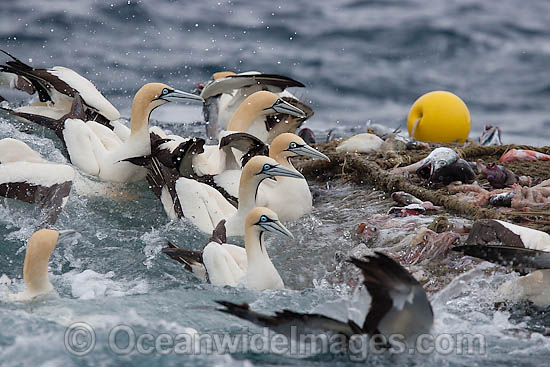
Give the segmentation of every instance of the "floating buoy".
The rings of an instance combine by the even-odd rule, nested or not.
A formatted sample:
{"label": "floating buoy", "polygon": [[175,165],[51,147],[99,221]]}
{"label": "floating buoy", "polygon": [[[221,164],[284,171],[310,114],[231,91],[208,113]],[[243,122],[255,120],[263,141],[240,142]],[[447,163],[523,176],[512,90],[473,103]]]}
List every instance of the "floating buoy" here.
{"label": "floating buoy", "polygon": [[452,93],[445,91],[434,91],[425,94],[415,101],[410,110],[407,119],[407,124],[410,137],[417,140],[428,142],[446,143],[455,142],[462,143],[467,139],[469,134],[471,125],[469,111],[465,103],[459,97]]}

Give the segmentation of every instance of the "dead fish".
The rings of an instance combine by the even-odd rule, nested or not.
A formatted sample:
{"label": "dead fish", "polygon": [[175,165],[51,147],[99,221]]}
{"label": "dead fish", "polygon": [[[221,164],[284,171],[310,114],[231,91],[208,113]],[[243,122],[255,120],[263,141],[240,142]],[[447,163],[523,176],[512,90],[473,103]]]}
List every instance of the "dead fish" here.
{"label": "dead fish", "polygon": [[514,192],[504,192],[506,193],[501,193],[490,196],[489,200],[489,204],[494,206],[501,207],[511,207],[513,196],[514,198]]}
{"label": "dead fish", "polygon": [[440,147],[435,149],[423,160],[423,164],[416,170],[417,175],[430,182],[448,184],[455,181],[460,181],[464,183],[471,183],[475,178],[475,173],[469,163],[459,157],[455,151],[449,148]]}
{"label": "dead fish", "polygon": [[391,194],[392,199],[399,204],[405,206],[412,204],[416,204],[422,206],[425,210],[436,211],[442,210],[442,207],[433,205],[430,201],[423,201],[417,198],[413,195],[403,191],[399,191]]}
{"label": "dead fish", "polygon": [[479,144],[483,146],[498,145],[503,145],[501,139],[501,130],[499,127],[490,125],[485,125],[484,130],[481,135],[479,139]]}
{"label": "dead fish", "polygon": [[507,152],[500,157],[499,162],[504,163],[518,161],[533,161],[544,160],[542,161],[550,160],[550,155],[549,155],[531,150],[517,149],[512,149]]}
{"label": "dead fish", "polygon": [[416,204],[409,204],[409,205],[401,207],[391,207],[388,212],[387,214],[389,215],[393,215],[397,217],[404,217],[424,214],[426,210],[422,205]]}
{"label": "dead fish", "polygon": [[518,177],[511,171],[503,166],[492,163],[488,165],[484,165],[479,159],[477,162],[477,168],[483,177],[487,178],[492,187],[498,189],[508,187],[518,182]]}
{"label": "dead fish", "polygon": [[460,235],[454,232],[445,232],[438,234],[433,231],[423,227],[412,238],[410,244],[411,248],[403,255],[402,254],[401,259],[405,264],[412,265],[424,265],[439,257],[443,256],[456,244],[460,243]]}
{"label": "dead fish", "polygon": [[358,236],[363,240],[367,242],[371,240],[374,240],[378,235],[378,231],[377,227],[369,223],[363,222],[358,225],[357,232]]}

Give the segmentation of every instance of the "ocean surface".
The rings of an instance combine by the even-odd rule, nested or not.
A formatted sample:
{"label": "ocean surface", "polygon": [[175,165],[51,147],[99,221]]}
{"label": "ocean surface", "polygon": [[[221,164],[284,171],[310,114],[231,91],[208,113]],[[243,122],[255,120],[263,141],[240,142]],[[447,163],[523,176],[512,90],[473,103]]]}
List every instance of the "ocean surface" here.
{"label": "ocean surface", "polygon": [[[453,91],[467,103],[472,116],[472,139],[489,123],[502,127],[504,143],[548,145],[550,134],[550,4],[547,0],[486,2],[478,1],[305,1],[115,1],[3,0],[0,9],[0,47],[35,67],[68,66],[90,79],[127,119],[133,94],[146,82],[161,81],[188,92],[219,70],[245,71],[254,70],[291,76],[308,87],[292,91],[313,106],[316,115],[307,123],[321,141],[328,130],[337,126],[343,136],[364,130],[369,121],[393,128],[404,127],[409,106],[423,93],[437,89]],[[160,252],[167,240],[199,250],[208,240],[186,221],[170,222],[146,183],[116,186],[79,173],[67,204],[57,223],[58,229],[73,229],[74,236],[58,244],[51,261],[51,279],[61,297],[24,304],[6,303],[5,292],[21,290],[25,240],[39,227],[38,211],[28,205],[4,199],[0,208],[0,276],[0,332],[0,365],[95,366],[120,365],[250,366],[255,365],[338,366],[358,364],[343,354],[302,354],[244,351],[228,353],[162,353],[163,348],[118,352],[109,338],[115,327],[131,328],[135,337],[185,334],[190,326],[203,335],[254,335],[263,331],[244,321],[216,311],[215,299],[250,303],[253,309],[268,313],[284,308],[302,312],[319,312],[343,319],[361,309],[365,300],[353,290],[355,272],[341,265],[342,259],[367,247],[353,235],[359,222],[372,215],[386,212],[393,203],[373,188],[330,183],[317,186],[322,193],[312,214],[287,226],[297,236],[294,242],[269,235],[267,248],[288,289],[277,292],[257,292],[234,288],[222,288],[200,283]],[[541,334],[549,323],[543,314],[526,310],[495,310],[499,284],[514,277],[497,269],[480,267],[460,276],[439,292],[430,295],[435,315],[434,334],[472,333],[485,336],[485,353],[463,354],[443,353],[368,356],[371,365],[489,366],[546,364],[550,355],[550,340]],[[66,162],[57,139],[50,133],[0,116],[0,137],[19,138],[54,162]],[[168,105],[154,111],[151,121],[178,133],[201,134],[202,111],[198,105]],[[71,339],[68,326],[83,323],[94,329],[95,347],[83,357],[69,351],[71,341],[86,347],[86,334]],[[390,229],[374,247],[390,251],[411,232]],[[2,88],[0,94],[11,102],[26,101],[29,96]],[[132,340],[118,340],[118,347]]]}

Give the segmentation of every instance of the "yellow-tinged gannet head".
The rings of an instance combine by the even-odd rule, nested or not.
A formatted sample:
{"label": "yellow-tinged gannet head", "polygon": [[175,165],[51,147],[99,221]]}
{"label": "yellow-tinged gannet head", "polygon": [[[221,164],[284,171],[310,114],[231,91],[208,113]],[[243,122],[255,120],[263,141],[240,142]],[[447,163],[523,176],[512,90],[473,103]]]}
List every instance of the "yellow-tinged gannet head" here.
{"label": "yellow-tinged gannet head", "polygon": [[265,207],[256,207],[249,212],[246,218],[245,225],[245,232],[255,231],[256,232],[271,232],[281,234],[290,238],[294,238],[291,232],[285,227],[281,224],[276,213],[273,211]]}
{"label": "yellow-tinged gannet head", "polygon": [[241,103],[230,121],[227,129],[231,131],[247,131],[250,126],[257,117],[261,115],[268,115],[278,113],[286,114],[301,118],[305,117],[306,115],[302,110],[285,101],[277,95],[268,91],[259,91],[250,95]]}
{"label": "yellow-tinged gannet head", "polygon": [[255,156],[248,161],[244,167],[241,176],[241,183],[246,180],[256,176],[260,178],[265,178],[277,176],[283,176],[304,179],[304,176],[297,171],[286,168],[278,163],[273,159],[266,156]]}
{"label": "yellow-tinged gannet head", "polygon": [[285,159],[296,156],[306,156],[308,157],[322,159],[326,161],[331,161],[327,156],[308,145],[301,137],[293,133],[284,133],[277,136],[272,142],[269,148],[269,153],[270,157],[276,159],[280,158]]}
{"label": "yellow-tinged gannet head", "polygon": [[212,79],[215,80],[216,80],[227,77],[228,76],[236,75],[236,73],[231,71],[223,71],[221,72],[217,72],[212,75]]}
{"label": "yellow-tinged gannet head", "polygon": [[132,132],[138,131],[144,127],[148,127],[148,118],[150,113],[156,108],[168,102],[205,102],[200,96],[175,89],[163,83],[149,83],[142,86],[135,96],[132,104],[131,123],[131,128]]}

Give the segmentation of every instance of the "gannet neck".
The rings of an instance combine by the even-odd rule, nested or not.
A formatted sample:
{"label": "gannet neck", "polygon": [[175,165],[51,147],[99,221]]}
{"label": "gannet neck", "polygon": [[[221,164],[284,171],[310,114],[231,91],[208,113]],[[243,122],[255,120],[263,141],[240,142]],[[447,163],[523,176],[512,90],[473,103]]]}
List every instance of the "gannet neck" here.
{"label": "gannet neck", "polygon": [[239,198],[238,211],[246,216],[250,210],[256,206],[256,197],[258,188],[260,183],[266,178],[256,174],[250,170],[243,170],[240,180],[239,187]]}
{"label": "gannet neck", "polygon": [[[294,171],[297,171],[290,161],[290,157],[295,156],[295,154],[287,152],[284,151],[272,156],[271,151],[270,149],[270,157],[274,159],[278,163],[286,168],[290,169]],[[286,177],[280,177],[283,178],[288,178]]]}
{"label": "gannet neck", "polygon": [[256,228],[254,226],[250,226],[245,229],[245,248],[247,256],[247,260],[249,265],[254,265],[254,263],[259,261],[266,260],[270,261],[264,243],[264,236],[265,232]]}
{"label": "gannet neck", "polygon": [[131,114],[130,126],[131,136],[137,135],[141,132],[148,131],[149,125],[149,117],[151,112],[157,107],[165,103],[166,101],[159,99],[160,91],[166,86],[161,83],[148,83],[141,88],[136,94],[133,100]]}
{"label": "gannet neck", "polygon": [[228,125],[227,131],[240,131],[247,132],[257,118],[262,114],[264,109],[270,108],[278,98],[277,95],[267,91],[259,91],[248,96],[239,106],[235,112]]}
{"label": "gannet neck", "polygon": [[30,295],[35,295],[47,293],[53,289],[53,287],[48,278],[48,264],[51,254],[55,248],[60,234],[56,230],[43,229],[34,233],[30,238],[28,242],[24,264],[23,275],[24,281],[27,287],[27,293]]}

